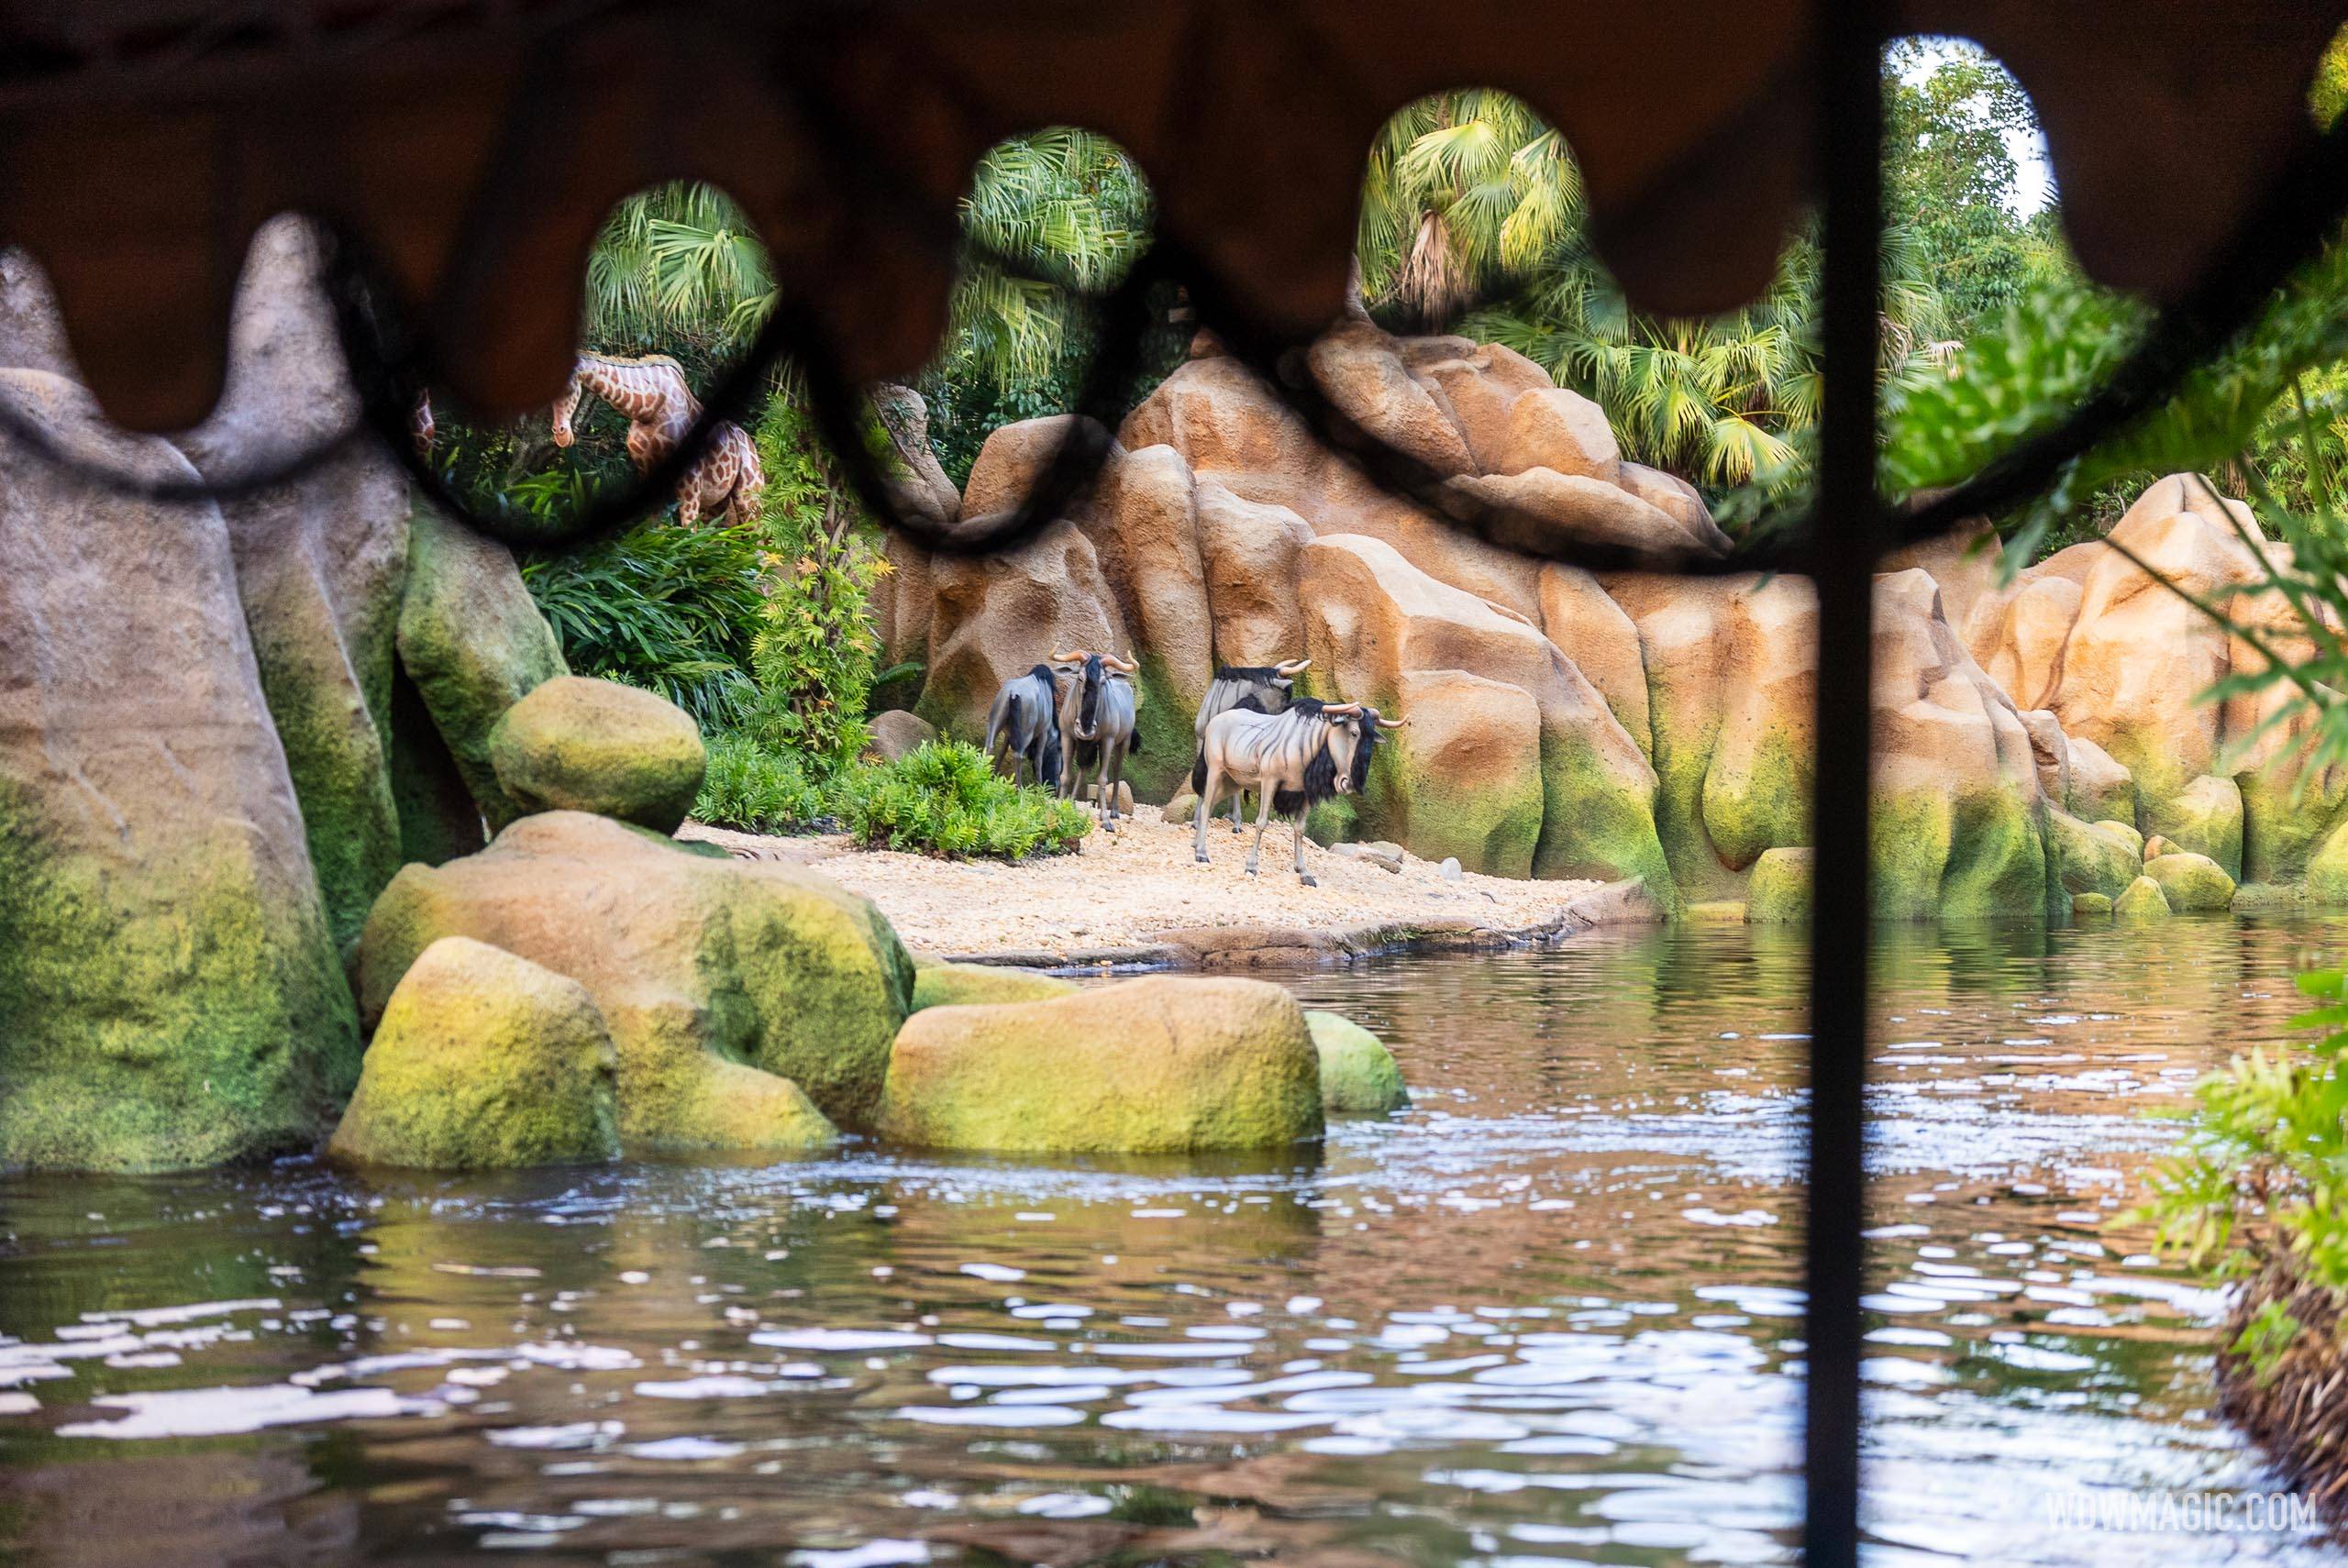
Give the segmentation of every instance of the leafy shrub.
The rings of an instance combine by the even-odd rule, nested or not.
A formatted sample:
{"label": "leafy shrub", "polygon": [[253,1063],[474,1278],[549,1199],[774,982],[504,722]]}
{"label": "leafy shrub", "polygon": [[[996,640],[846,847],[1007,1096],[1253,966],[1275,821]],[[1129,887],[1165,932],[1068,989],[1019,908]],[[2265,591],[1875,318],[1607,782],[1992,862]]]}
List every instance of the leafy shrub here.
{"label": "leafy shrub", "polygon": [[751,651],[751,670],[758,695],[744,726],[762,745],[798,754],[811,770],[825,778],[849,766],[869,738],[864,717],[880,650],[869,608],[869,590],[888,568],[869,537],[870,529],[803,408],[785,392],[772,397],[755,436],[768,480],[758,526],[769,588]]}
{"label": "leafy shrub", "polygon": [[834,810],[859,843],[869,847],[931,854],[949,858],[986,857],[1015,860],[1036,853],[1058,853],[1073,846],[1091,830],[1091,814],[1077,802],[1058,800],[1037,787],[1018,787],[994,773],[978,748],[960,742],[933,740],[894,763],[861,767],[844,775],[833,792]]}
{"label": "leafy shrub", "polygon": [[754,694],[747,670],[766,610],[759,542],[749,527],[681,528],[655,522],[581,548],[531,557],[522,563],[523,580],[555,632],[574,672],[614,679],[657,691],[690,712],[707,728],[735,723],[748,712]]}
{"label": "leafy shrub", "polygon": [[824,789],[809,778],[796,756],[769,750],[747,735],[736,733],[717,734],[708,745],[708,769],[692,813],[695,821],[753,833],[789,834],[805,831],[826,814]]}
{"label": "leafy shrub", "polygon": [[2180,1146],[2155,1166],[2148,1180],[2149,1198],[2132,1218],[2154,1221],[2159,1244],[2215,1279],[2256,1279],[2263,1309],[2243,1325],[2233,1352],[2262,1362],[2288,1343],[2293,1326],[2283,1320],[2280,1300],[2300,1288],[2348,1294],[2348,974],[2336,968],[2302,974],[2296,983],[2317,1005],[2292,1024],[2325,1032],[2308,1050],[2253,1048],[2197,1084],[2195,1125]]}

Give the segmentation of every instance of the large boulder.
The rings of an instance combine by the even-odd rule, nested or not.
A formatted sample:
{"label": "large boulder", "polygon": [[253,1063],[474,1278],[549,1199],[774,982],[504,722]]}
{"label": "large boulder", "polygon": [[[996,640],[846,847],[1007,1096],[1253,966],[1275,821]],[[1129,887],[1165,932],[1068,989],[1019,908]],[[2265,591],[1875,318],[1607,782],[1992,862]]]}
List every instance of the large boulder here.
{"label": "large boulder", "polygon": [[2167,918],[2172,911],[2160,884],[2149,876],[2138,876],[2112,903],[2111,911],[2113,918],[2124,923],[2137,923],[2159,921]]}
{"label": "large boulder", "polygon": [[1472,474],[1477,465],[1443,394],[1412,377],[1403,363],[1395,339],[1369,323],[1348,321],[1323,334],[1308,350],[1307,360],[1313,380],[1336,410],[1389,447],[1418,460],[1437,476]]}
{"label": "large boulder", "polygon": [[2146,834],[2165,836],[2181,849],[2216,862],[2231,878],[2241,873],[2244,821],[2243,794],[2234,778],[2203,775],[2191,780],[2182,790],[2147,803],[2142,824]]}
{"label": "large boulder", "polygon": [[[358,1030],[307,851],[302,809],[267,703],[238,583],[229,530],[215,506],[140,502],[97,490],[44,457],[0,437],[0,1167],[136,1171],[195,1167],[309,1144],[358,1077]],[[80,386],[43,370],[0,370],[0,403],[78,460],[152,484],[191,484],[197,472],[169,443],[116,431]]]}
{"label": "large boulder", "polygon": [[1766,851],[1755,860],[1747,888],[1744,917],[1753,923],[1800,923],[1811,918],[1815,852],[1809,847],[1777,847]]}
{"label": "large boulder", "polygon": [[913,712],[899,708],[877,713],[869,725],[870,739],[866,753],[869,759],[889,762],[897,761],[936,738],[936,727]]}
{"label": "large boulder", "polygon": [[877,1130],[889,1140],[922,1147],[1012,1152],[1179,1154],[1284,1147],[1321,1136],[1324,1123],[1316,1053],[1301,1007],[1285,988],[1259,980],[1158,976],[1129,980],[1039,1002],[928,1008],[908,1018],[891,1052]]}
{"label": "large boulder", "polygon": [[579,981],[595,1002],[619,1051],[620,1134],[631,1154],[803,1147],[829,1136],[825,1116],[854,1128],[869,1124],[887,1067],[889,1043],[912,1004],[913,964],[889,926],[869,902],[804,867],[709,855],[602,816],[555,811],[523,818],[503,831],[484,852],[433,868],[411,865],[395,878],[371,914],[359,950],[361,1008],[373,1018],[421,952],[442,936],[469,935]]}
{"label": "large boulder", "polygon": [[363,1060],[360,1084],[327,1148],[330,1156],[355,1164],[443,1169],[519,1167],[613,1159],[620,1154],[615,1105],[616,1055],[600,1013],[579,983],[475,940],[449,936],[428,946],[394,988]]}
{"label": "large boulder", "polygon": [[707,755],[692,717],[659,695],[606,680],[562,675],[541,684],[508,709],[490,732],[488,752],[499,783],[508,798],[525,812],[557,810],[586,812],[616,818],[665,834],[674,832],[689,812],[703,781]]}
{"label": "large boulder", "polygon": [[2176,852],[2153,858],[2143,865],[2142,874],[2158,884],[2170,909],[2179,911],[2216,911],[2230,908],[2235,890],[2235,881],[2210,857],[2191,852]]}
{"label": "large boulder", "polygon": [[1091,538],[1069,521],[1057,521],[1014,548],[978,556],[936,556],[929,569],[934,595],[925,684],[914,711],[943,732],[976,742],[981,736],[989,707],[1001,686],[1058,651],[1074,648],[1127,653],[1133,643],[1101,569],[1098,553]]}
{"label": "large boulder", "polygon": [[2116,899],[2144,868],[2139,841],[2132,842],[2118,823],[2087,823],[2062,811],[2050,809],[2045,816],[2061,886],[2070,894],[2094,893]]}
{"label": "large boulder", "polygon": [[1399,1067],[1390,1053],[1373,1032],[1335,1013],[1310,1010],[1303,1014],[1318,1057],[1320,1091],[1324,1115],[1379,1115],[1401,1110],[1409,1105],[1409,1096]]}
{"label": "large boulder", "polygon": [[511,706],[542,683],[568,673],[559,641],[527,593],[510,550],[423,507],[415,513],[411,528],[407,582],[395,635],[399,658],[456,766],[492,828],[502,827],[525,811],[500,785],[489,752],[490,732]]}
{"label": "large boulder", "polygon": [[2348,908],[2348,823],[2342,823],[2324,838],[2309,860],[2306,879],[2308,901],[2329,908]]}
{"label": "large boulder", "polygon": [[927,403],[916,391],[900,384],[881,383],[868,388],[868,397],[892,445],[897,469],[889,476],[891,499],[905,513],[941,529],[954,524],[959,516],[961,498],[929,443]]}
{"label": "large boulder", "polygon": [[[262,687],[301,805],[308,848],[331,929],[338,944],[353,941],[373,900],[403,863],[401,823],[389,761],[394,636],[407,563],[409,503],[404,475],[373,443],[355,442],[277,487],[235,494],[221,503]],[[282,215],[256,231],[236,298],[224,394],[212,415],[178,443],[206,480],[224,483],[334,440],[360,416],[323,281],[319,239],[306,220]]]}
{"label": "large boulder", "polygon": [[[1365,536],[1331,534],[1304,550],[1300,589],[1315,680],[1345,700],[1368,701],[1387,712],[1411,715],[1404,677],[1451,671],[1521,690],[1534,702],[1534,761],[1523,758],[1523,704],[1487,693],[1482,707],[1507,721],[1517,761],[1500,772],[1437,779],[1420,750],[1427,739],[1499,759],[1489,743],[1467,736],[1432,714],[1424,735],[1407,728],[1392,737],[1393,762],[1375,766],[1358,821],[1363,835],[1393,839],[1424,854],[1420,834],[1465,811],[1479,824],[1513,825],[1524,813],[1524,779],[1538,776],[1542,815],[1530,862],[1534,876],[1614,880],[1638,876],[1668,907],[1677,897],[1655,830],[1655,770],[1595,689],[1536,627],[1416,569],[1390,545]],[[1445,782],[1445,798],[1422,809],[1411,790]],[[1514,859],[1520,834],[1494,833],[1484,836]],[[1483,690],[1454,681],[1450,687],[1463,693]]]}

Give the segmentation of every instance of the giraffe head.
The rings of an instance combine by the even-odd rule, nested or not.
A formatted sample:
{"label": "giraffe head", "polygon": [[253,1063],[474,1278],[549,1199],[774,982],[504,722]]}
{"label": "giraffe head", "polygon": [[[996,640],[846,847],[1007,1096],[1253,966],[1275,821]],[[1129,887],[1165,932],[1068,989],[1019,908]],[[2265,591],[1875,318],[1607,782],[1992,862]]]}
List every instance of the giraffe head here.
{"label": "giraffe head", "polygon": [[574,442],[573,417],[582,392],[579,366],[576,362],[563,393],[552,406],[552,439],[559,448],[569,448]]}

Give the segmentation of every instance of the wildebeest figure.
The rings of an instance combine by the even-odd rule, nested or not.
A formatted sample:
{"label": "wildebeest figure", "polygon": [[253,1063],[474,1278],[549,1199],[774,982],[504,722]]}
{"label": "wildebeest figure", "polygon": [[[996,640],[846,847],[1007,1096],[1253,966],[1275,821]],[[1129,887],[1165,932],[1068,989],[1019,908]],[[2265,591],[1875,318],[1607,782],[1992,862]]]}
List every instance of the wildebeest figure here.
{"label": "wildebeest figure", "polygon": [[1222,787],[1254,788],[1260,796],[1256,837],[1247,856],[1246,872],[1256,875],[1264,832],[1274,812],[1295,819],[1295,870],[1303,886],[1318,885],[1303,866],[1304,821],[1312,804],[1363,790],[1380,731],[1407,724],[1407,718],[1382,718],[1376,710],[1359,703],[1330,704],[1307,697],[1279,714],[1265,714],[1249,699],[1208,723],[1192,778],[1200,801],[1194,820],[1194,856],[1199,862],[1207,863],[1205,828]]}
{"label": "wildebeest figure", "polygon": [[1115,794],[1127,754],[1140,750],[1135,726],[1136,699],[1131,678],[1138,664],[1127,659],[1080,649],[1052,654],[1052,661],[1069,682],[1061,697],[1060,723],[1064,757],[1060,793],[1081,800],[1087,771],[1093,775],[1103,829],[1113,834],[1117,813]]}
{"label": "wildebeest figure", "polygon": [[1011,778],[1017,784],[1023,767],[1033,770],[1036,783],[1047,789],[1057,789],[1060,782],[1061,765],[1058,684],[1052,666],[1039,662],[1024,674],[1003,683],[991,706],[983,745],[991,764],[1000,769],[1006,756],[1011,757]]}
{"label": "wildebeest figure", "polygon": [[[1200,705],[1193,731],[1202,746],[1208,723],[1215,717],[1252,699],[1260,712],[1277,714],[1287,708],[1296,676],[1310,666],[1308,658],[1257,667],[1220,666]],[[1232,795],[1232,831],[1235,835],[1242,831],[1246,790],[1235,789]]]}

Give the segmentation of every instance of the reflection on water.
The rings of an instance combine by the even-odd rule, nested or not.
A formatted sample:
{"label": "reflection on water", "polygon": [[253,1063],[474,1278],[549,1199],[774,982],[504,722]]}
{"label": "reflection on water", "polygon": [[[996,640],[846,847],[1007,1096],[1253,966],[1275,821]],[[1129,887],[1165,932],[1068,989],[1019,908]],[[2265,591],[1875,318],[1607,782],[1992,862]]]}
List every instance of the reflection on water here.
{"label": "reflection on water", "polygon": [[[1404,1117],[1337,1127],[1324,1156],[1300,1161],[1055,1166],[877,1154],[762,1168],[652,1166],[482,1179],[355,1179],[305,1165],[235,1176],[0,1183],[0,1544],[42,1564],[437,1562],[491,1551],[566,1563],[1278,1561],[1337,1565],[1788,1562],[1799,1508],[1801,946],[1783,933],[1697,928],[1597,935],[1558,953],[1400,961],[1298,980],[1393,1043],[1417,1099]],[[2100,1498],[2268,1489],[2272,1483],[2208,1409],[2212,1297],[2154,1262],[2112,1220],[2164,1130],[2143,1120],[2232,1048],[2286,1033],[2291,970],[2342,945],[2348,930],[2204,919],[2124,932],[1898,933],[1879,953],[1867,1454],[1874,1563],[2316,1561],[2319,1543],[2287,1530],[2155,1537],[2057,1515]]]}

